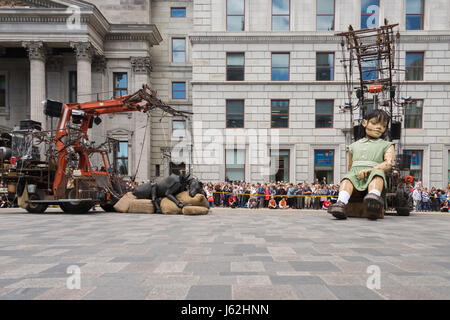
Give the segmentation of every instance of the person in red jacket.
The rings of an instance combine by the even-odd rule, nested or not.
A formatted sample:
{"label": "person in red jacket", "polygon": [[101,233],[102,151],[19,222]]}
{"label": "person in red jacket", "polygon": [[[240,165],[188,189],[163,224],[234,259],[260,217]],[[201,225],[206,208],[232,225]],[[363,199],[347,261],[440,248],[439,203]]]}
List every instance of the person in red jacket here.
{"label": "person in red jacket", "polygon": [[268,207],[269,201],[270,191],[268,186],[266,186],[264,191],[265,197],[264,203],[264,207]]}

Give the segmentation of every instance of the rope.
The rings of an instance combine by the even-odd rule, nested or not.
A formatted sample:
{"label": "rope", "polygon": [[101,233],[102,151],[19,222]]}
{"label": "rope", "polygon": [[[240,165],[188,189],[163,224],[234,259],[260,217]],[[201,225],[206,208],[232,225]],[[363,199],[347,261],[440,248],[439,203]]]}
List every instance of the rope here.
{"label": "rope", "polygon": [[145,127],[144,138],[143,138],[141,150],[139,159],[134,176],[134,178],[136,178],[140,165],[142,157],[143,151],[145,144],[145,142],[147,134],[147,130],[149,122],[149,114],[147,114],[147,122]]}

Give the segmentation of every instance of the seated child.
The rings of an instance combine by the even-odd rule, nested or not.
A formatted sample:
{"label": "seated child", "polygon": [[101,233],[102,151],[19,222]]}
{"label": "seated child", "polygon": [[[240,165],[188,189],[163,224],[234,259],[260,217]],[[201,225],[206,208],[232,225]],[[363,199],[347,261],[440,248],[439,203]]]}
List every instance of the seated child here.
{"label": "seated child", "polygon": [[286,198],[282,198],[280,201],[279,206],[280,209],[288,209],[289,207],[286,202]]}
{"label": "seated child", "polygon": [[271,199],[269,201],[268,208],[272,209],[276,209],[277,207],[277,205],[275,200],[272,196]]}
{"label": "seated child", "polygon": [[385,171],[391,169],[394,164],[395,152],[393,143],[382,139],[388,127],[389,116],[386,112],[380,109],[375,109],[364,117],[362,124],[365,128],[366,136],[350,145],[348,157],[349,161],[349,170],[346,176],[342,179],[337,203],[330,206],[328,212],[338,219],[347,219],[346,207],[354,190],[363,191],[367,190],[368,192],[363,201],[365,210],[371,220],[375,220],[380,217],[384,206],[384,201],[381,195],[383,191],[387,186]]}

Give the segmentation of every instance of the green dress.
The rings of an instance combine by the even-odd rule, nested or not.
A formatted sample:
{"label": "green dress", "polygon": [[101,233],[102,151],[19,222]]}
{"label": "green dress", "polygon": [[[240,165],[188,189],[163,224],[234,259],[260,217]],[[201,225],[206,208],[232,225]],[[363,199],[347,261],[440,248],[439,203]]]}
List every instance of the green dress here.
{"label": "green dress", "polygon": [[375,176],[379,176],[383,178],[384,182],[384,189],[388,188],[384,170],[375,170],[371,171],[368,177],[363,179],[358,179],[358,173],[364,169],[369,169],[383,162],[384,162],[384,156],[388,148],[394,143],[380,139],[371,139],[363,138],[349,145],[349,151],[352,156],[352,167],[342,180],[346,179],[350,180],[355,188],[359,191],[367,190],[368,186]]}

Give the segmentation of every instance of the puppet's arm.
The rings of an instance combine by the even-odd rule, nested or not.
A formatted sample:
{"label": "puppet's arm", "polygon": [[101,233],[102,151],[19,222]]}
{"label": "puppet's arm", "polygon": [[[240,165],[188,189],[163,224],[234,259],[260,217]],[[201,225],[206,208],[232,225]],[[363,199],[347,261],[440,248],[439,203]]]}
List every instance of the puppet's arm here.
{"label": "puppet's arm", "polygon": [[370,169],[366,169],[362,170],[358,173],[358,178],[361,179],[366,178],[372,170],[381,170],[386,171],[392,168],[394,164],[395,156],[395,150],[394,145],[391,145],[386,152],[384,156],[384,162],[381,163],[374,167]]}

